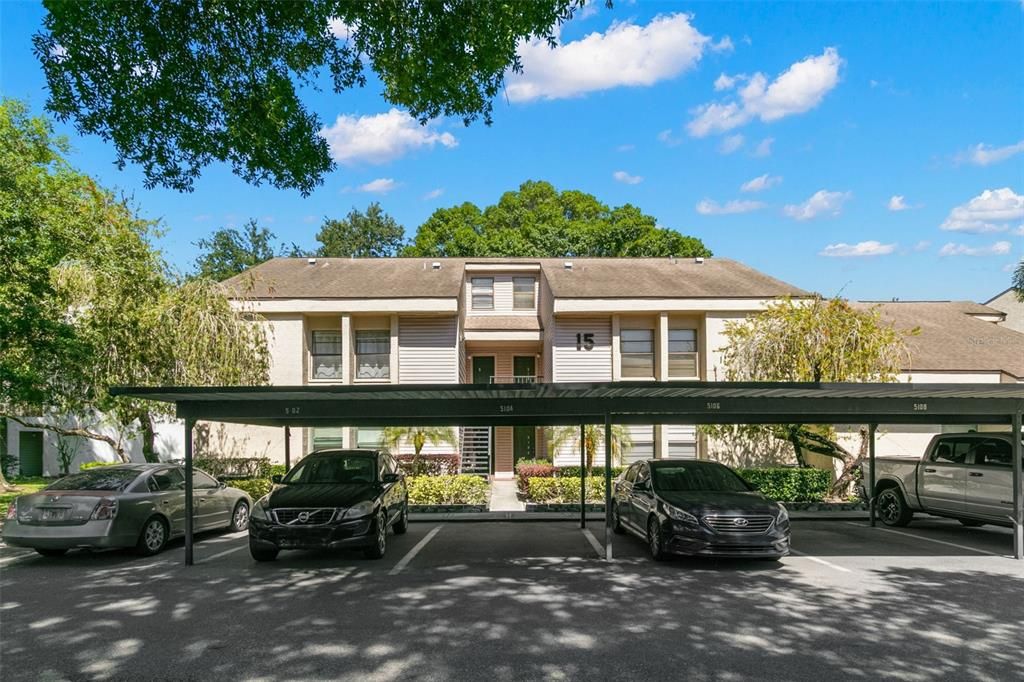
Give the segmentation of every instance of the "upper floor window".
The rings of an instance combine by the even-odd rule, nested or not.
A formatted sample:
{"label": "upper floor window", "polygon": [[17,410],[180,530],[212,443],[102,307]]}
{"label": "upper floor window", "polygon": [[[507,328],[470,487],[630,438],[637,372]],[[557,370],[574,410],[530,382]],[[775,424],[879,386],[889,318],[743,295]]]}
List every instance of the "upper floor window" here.
{"label": "upper floor window", "polygon": [[536,280],[532,277],[513,277],[513,308],[516,310],[531,310],[535,309],[535,286]]}
{"label": "upper floor window", "polygon": [[668,374],[670,378],[698,378],[697,333],[696,329],[670,329],[668,333]]}
{"label": "upper floor window", "polygon": [[493,310],[494,306],[494,278],[472,278],[471,283],[472,305],[472,309],[477,310]]}
{"label": "upper floor window", "polygon": [[654,331],[650,329],[624,329],[620,331],[621,349],[621,376],[625,378],[654,378]]}
{"label": "upper floor window", "polygon": [[342,377],[342,336],[340,331],[324,331],[312,331],[312,376],[316,379],[333,379]]}
{"label": "upper floor window", "polygon": [[390,330],[357,330],[356,335],[356,380],[390,380]]}

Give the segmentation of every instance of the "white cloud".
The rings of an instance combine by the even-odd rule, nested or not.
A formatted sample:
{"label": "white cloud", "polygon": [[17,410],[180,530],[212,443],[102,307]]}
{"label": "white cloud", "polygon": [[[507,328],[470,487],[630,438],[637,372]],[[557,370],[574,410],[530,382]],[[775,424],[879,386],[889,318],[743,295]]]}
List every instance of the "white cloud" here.
{"label": "white cloud", "polygon": [[766,157],[771,155],[774,138],[769,137],[762,140],[755,149],[753,155],[756,157]]}
{"label": "white cloud", "polygon": [[785,205],[784,213],[795,220],[802,221],[813,219],[821,215],[836,216],[840,214],[843,204],[851,198],[852,194],[848,192],[836,192],[824,190],[819,190],[803,203],[794,205]]}
{"label": "white cloud", "polygon": [[902,195],[893,195],[889,200],[887,206],[889,211],[898,212],[907,210],[911,208],[905,201],[905,197]]}
{"label": "white cloud", "polygon": [[943,230],[973,233],[985,233],[1007,231],[1009,222],[1024,218],[1024,196],[1018,195],[1008,187],[994,190],[986,190],[966,203],[953,208],[941,226]]}
{"label": "white cloud", "polygon": [[671,129],[665,129],[660,132],[657,137],[659,141],[670,147],[677,146],[684,141],[682,137],[677,137]]}
{"label": "white cloud", "polygon": [[722,73],[714,82],[714,87],[715,91],[729,90],[733,88],[736,82],[736,77],[731,77],[724,73]]}
{"label": "white cloud", "polygon": [[694,109],[694,119],[686,126],[692,136],[701,137],[714,133],[720,133],[745,124],[756,118],[764,122],[771,122],[788,116],[805,112],[818,106],[826,94],[838,84],[840,68],[843,62],[835,48],[829,47],[819,56],[808,57],[792,65],[775,79],[769,83],[765,74],[758,72],[749,77],[737,76],[733,78],[745,80],[746,84],[738,89],[739,101],[709,103]]}
{"label": "white cloud", "polygon": [[939,256],[988,256],[1007,255],[1011,250],[1011,243],[1008,241],[1000,241],[988,246],[976,247],[970,247],[964,244],[947,243],[939,251]]}
{"label": "white cloud", "polygon": [[320,133],[328,142],[332,159],[344,165],[351,165],[359,163],[382,164],[420,148],[432,148],[437,144],[451,149],[459,144],[451,133],[435,131],[436,121],[422,126],[406,112],[393,108],[386,113],[357,117],[340,114],[332,126],[321,128]]}
{"label": "white cloud", "polygon": [[829,257],[867,257],[889,255],[893,253],[897,248],[897,244],[883,244],[877,241],[871,240],[859,242],[855,244],[839,243],[826,246],[818,255]]}
{"label": "white cloud", "polygon": [[739,189],[743,192],[758,192],[766,190],[781,183],[783,178],[780,176],[772,176],[765,174],[749,181],[743,184]]}
{"label": "white cloud", "polygon": [[745,200],[731,200],[722,205],[710,199],[704,199],[696,205],[696,211],[702,215],[723,215],[747,213],[761,209],[767,205],[762,202]]}
{"label": "white cloud", "polygon": [[623,144],[616,147],[616,151],[621,152],[629,152],[635,150],[635,144]]}
{"label": "white cloud", "polygon": [[1024,140],[1017,143],[1002,147],[993,147],[983,144],[979,144],[969,148],[964,152],[960,153],[957,157],[959,161],[981,166],[985,166],[1006,160],[1017,154],[1024,152]]}
{"label": "white cloud", "polygon": [[733,153],[743,146],[744,142],[744,137],[741,133],[724,138],[719,148],[720,153],[728,155]]}
{"label": "white cloud", "polygon": [[519,52],[523,67],[522,74],[506,73],[506,92],[511,101],[520,102],[538,99],[556,99],[572,97],[623,86],[646,86],[677,76],[696,65],[710,40],[691,25],[691,14],[677,13],[657,16],[644,27],[628,21],[613,23],[605,33],[594,32],[578,40],[562,44],[552,49],[545,40],[534,40],[520,45]]}
{"label": "white cloud", "polygon": [[714,52],[730,52],[734,50],[734,44],[730,37],[726,35],[717,42],[710,45],[710,49]]}
{"label": "white cloud", "polygon": [[625,171],[620,170],[613,173],[613,178],[617,181],[621,183],[633,185],[638,184],[643,181],[643,177],[631,175]]}
{"label": "white cloud", "polygon": [[921,252],[926,250],[931,246],[931,242],[927,240],[922,240],[917,242],[913,248],[913,251],[917,252]]}
{"label": "white cloud", "polygon": [[328,30],[337,40],[348,41],[354,31],[355,26],[346,23],[339,18],[335,17],[328,20]]}
{"label": "white cloud", "polygon": [[444,188],[436,188],[424,194],[422,198],[425,200],[430,200],[438,198],[444,193]]}
{"label": "white cloud", "polygon": [[306,215],[303,219],[303,223],[307,224],[311,224],[316,223],[318,219],[317,216],[313,215]]}
{"label": "white cloud", "polygon": [[349,191],[354,191],[366,193],[385,194],[390,192],[397,188],[398,184],[393,178],[378,178],[359,186],[354,189],[346,188]]}
{"label": "white cloud", "polygon": [[1012,234],[1016,236],[1024,236],[1024,224],[1023,224],[1019,226],[1014,230],[1013,230]]}
{"label": "white cloud", "polygon": [[600,7],[599,3],[595,0],[586,0],[585,4],[579,12],[580,13],[572,18],[578,19],[586,19],[596,15],[599,11]]}

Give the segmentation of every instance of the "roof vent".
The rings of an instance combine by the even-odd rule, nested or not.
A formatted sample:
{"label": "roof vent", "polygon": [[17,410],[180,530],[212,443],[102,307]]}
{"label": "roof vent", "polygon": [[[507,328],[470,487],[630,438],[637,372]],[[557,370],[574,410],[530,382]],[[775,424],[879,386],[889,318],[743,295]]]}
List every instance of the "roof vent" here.
{"label": "roof vent", "polygon": [[573,262],[571,261],[564,261],[563,266],[564,270],[571,271],[573,268]]}
{"label": "roof vent", "polygon": [[317,261],[317,259],[312,257],[307,259],[307,264],[310,265],[315,265]]}
{"label": "roof vent", "polygon": [[432,270],[440,270],[441,268],[441,262],[437,261],[432,261],[431,266]]}
{"label": "roof vent", "polygon": [[696,264],[703,264],[705,260],[704,257],[697,257],[694,259]]}

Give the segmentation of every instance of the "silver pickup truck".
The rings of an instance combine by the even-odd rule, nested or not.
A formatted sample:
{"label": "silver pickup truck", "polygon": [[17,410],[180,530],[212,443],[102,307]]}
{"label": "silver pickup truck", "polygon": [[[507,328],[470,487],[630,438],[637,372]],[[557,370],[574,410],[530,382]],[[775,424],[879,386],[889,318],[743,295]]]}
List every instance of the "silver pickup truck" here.
{"label": "silver pickup truck", "polygon": [[[1013,500],[1013,474],[1012,441],[1010,433],[943,433],[934,437],[920,460],[881,457],[876,459],[876,508],[879,519],[887,526],[904,526],[909,524],[915,511],[957,519],[966,526],[990,524],[1012,526]],[[865,465],[863,488],[870,493]]]}

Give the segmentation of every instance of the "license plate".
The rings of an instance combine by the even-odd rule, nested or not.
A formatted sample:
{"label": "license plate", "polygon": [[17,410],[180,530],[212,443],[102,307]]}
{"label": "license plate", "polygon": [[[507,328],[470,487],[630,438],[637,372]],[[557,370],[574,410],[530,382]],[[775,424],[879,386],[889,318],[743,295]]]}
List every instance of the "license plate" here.
{"label": "license plate", "polygon": [[44,521],[60,521],[65,519],[65,510],[61,509],[42,509],[41,520]]}

